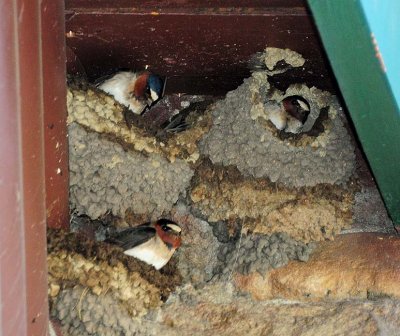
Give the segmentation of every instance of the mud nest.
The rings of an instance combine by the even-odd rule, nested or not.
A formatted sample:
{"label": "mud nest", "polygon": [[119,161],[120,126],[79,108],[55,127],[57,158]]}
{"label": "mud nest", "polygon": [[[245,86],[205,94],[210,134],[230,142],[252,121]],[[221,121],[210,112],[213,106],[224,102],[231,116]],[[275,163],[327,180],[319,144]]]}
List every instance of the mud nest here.
{"label": "mud nest", "polygon": [[[67,233],[61,230],[49,230],[47,235],[48,241],[48,258],[50,278],[56,281],[61,281],[60,285],[70,286],[79,283],[83,286],[89,287],[97,294],[107,291],[115,276],[115,273],[125,273],[127,282],[131,276],[153,288],[157,293],[157,300],[164,299],[182,282],[182,278],[176,266],[176,260],[173,258],[162,270],[158,271],[153,267],[137,259],[125,255],[121,249],[112,245],[100,242],[96,242],[81,234]],[[105,272],[103,280],[99,280],[99,275],[104,269],[108,269]],[[85,265],[86,264],[95,272],[92,276]]]}
{"label": "mud nest", "polygon": [[[354,148],[349,135],[342,121],[343,113],[336,99],[327,92],[301,85],[295,85],[290,87],[285,94],[270,89],[267,73],[255,73],[236,90],[228,93],[225,100],[218,102],[213,110],[214,123],[211,129],[202,139],[200,145],[201,153],[210,158],[213,164],[221,164],[225,166],[236,166],[244,176],[251,176],[257,178],[267,178],[272,182],[277,182],[290,188],[311,187],[320,184],[344,184],[348,182],[355,169],[355,159]],[[310,136],[304,133],[302,136],[282,137],[277,136],[277,130],[268,124],[268,110],[270,101],[281,101],[285,96],[297,95],[305,97],[311,106],[311,113],[304,127],[311,129],[318,117],[321,109],[327,108],[327,118],[324,122],[324,131],[317,136]]]}
{"label": "mud nest", "polygon": [[137,214],[145,214],[150,217],[155,218],[170,210],[180,196],[184,196],[189,185],[193,172],[187,164],[180,160],[170,162],[160,154],[150,154],[146,156],[136,151],[125,151],[121,145],[101,136],[95,132],[89,132],[84,128],[76,123],[72,123],[69,127],[70,147],[70,203],[81,214],[86,214],[95,219],[104,215],[109,211],[116,216],[124,217],[127,210],[131,211]]}
{"label": "mud nest", "polygon": [[192,181],[192,188],[189,195],[192,203],[193,211],[211,223],[222,222],[229,228],[231,224],[239,221],[243,228],[251,232],[269,235],[282,232],[287,234],[296,241],[301,241],[305,243],[333,238],[344,227],[348,226],[351,222],[351,212],[354,187],[351,185],[344,187],[325,184],[314,187],[306,187],[295,189],[290,189],[271,182],[267,179],[257,179],[249,177],[243,177],[236,167],[226,167],[216,166],[206,161],[199,166]]}

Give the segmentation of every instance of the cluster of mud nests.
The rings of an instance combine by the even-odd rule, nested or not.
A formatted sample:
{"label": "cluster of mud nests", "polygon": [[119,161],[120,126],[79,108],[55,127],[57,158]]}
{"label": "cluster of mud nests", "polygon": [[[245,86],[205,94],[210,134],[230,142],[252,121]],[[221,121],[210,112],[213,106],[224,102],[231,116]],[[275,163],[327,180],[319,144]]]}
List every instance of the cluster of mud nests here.
{"label": "cluster of mud nests", "polygon": [[[213,288],[215,297],[223,297],[234,274],[258,273],[263,276],[272,269],[286,265],[291,260],[307,261],[316,243],[333,237],[352,223],[355,188],[355,157],[353,143],[344,124],[343,111],[334,95],[300,83],[293,83],[284,93],[270,85],[269,78],[290,68],[303,66],[305,60],[298,54],[289,50],[267,48],[257,59],[258,69],[238,88],[217,101],[202,97],[168,96],[148,116],[127,118],[127,111],[111,97],[87,83],[70,81],[67,95],[70,162],[70,204],[73,215],[71,226],[77,233],[49,232],[49,290],[52,316],[60,320],[64,330],[71,335],[155,335],[162,324],[168,325],[168,335],[174,333],[181,320],[175,317],[168,318],[167,310],[176,311],[177,299],[192,307],[201,303],[201,289]],[[124,227],[134,226],[161,217],[171,218],[182,226],[182,246],[167,265],[159,271],[122,253],[119,249],[102,242],[109,233]],[[289,133],[288,128],[277,129],[273,114],[282,112],[282,100],[291,96],[302,97],[307,103],[309,114],[301,128]],[[189,128],[179,133],[164,132],[160,127],[171,112],[182,111]],[[246,306],[263,305],[244,298],[243,304],[215,300],[207,305],[232,309],[235,315]],[[242,295],[233,288],[230,298]],[[218,317],[213,323],[225,323],[223,316]],[[193,330],[198,330],[194,324],[201,323],[201,319],[193,319]]]}

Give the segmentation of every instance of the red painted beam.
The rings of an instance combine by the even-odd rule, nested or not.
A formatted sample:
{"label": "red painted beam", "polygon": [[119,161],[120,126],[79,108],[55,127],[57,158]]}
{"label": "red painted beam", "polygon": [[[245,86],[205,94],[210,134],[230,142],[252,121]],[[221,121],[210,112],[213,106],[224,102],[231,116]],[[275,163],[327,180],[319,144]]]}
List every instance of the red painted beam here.
{"label": "red painted beam", "polygon": [[304,0],[238,1],[230,0],[202,1],[176,0],[164,1],[146,0],[142,1],[128,0],[66,0],[66,28],[67,44],[70,49],[69,70],[77,69],[80,73],[82,68],[91,81],[118,68],[143,69],[147,64],[154,72],[168,76],[167,92],[219,95],[235,88],[242,83],[243,79],[250,76],[248,61],[254,53],[263,51],[266,46],[291,49],[300,53],[309,61],[292,76],[296,82],[302,82],[330,90],[334,89],[334,82],[325,59],[321,44],[311,16]]}
{"label": "red painted beam", "polygon": [[259,8],[306,7],[306,0],[239,0],[164,0],[84,0],[65,0],[66,8],[76,7],[85,8],[113,8],[117,7],[122,8],[130,8],[132,11],[138,8],[147,8],[153,10],[161,10],[169,8],[181,8],[195,11],[201,8]]}
{"label": "red painted beam", "polygon": [[0,244],[1,248],[0,259],[0,335],[25,335],[27,330],[26,309],[26,288],[23,233],[24,229],[23,203],[22,196],[23,189],[22,168],[20,126],[21,111],[19,104],[18,79],[16,73],[18,67],[17,60],[17,54],[18,36],[15,28],[16,16],[16,4],[10,1],[0,3],[0,78],[0,99],[1,103],[0,124],[0,179],[0,211],[2,218],[0,228]]}
{"label": "red painted beam", "polygon": [[14,0],[0,2],[0,84],[0,99],[1,103],[0,124],[0,198],[0,212],[2,216],[2,222],[0,226],[0,335],[28,335],[37,336],[46,335],[48,324],[45,203],[44,159],[43,94],[41,20],[40,0]]}
{"label": "red painted beam", "polygon": [[23,188],[22,192],[24,229],[23,233],[26,288],[26,318],[28,335],[45,335],[48,325],[47,282],[46,249],[45,201],[44,167],[43,108],[43,84],[41,51],[40,0],[17,0],[18,38],[18,88],[20,108],[20,126],[22,169]]}
{"label": "red painted beam", "polygon": [[68,175],[68,152],[67,129],[66,120],[67,116],[66,105],[66,73],[65,66],[66,58],[64,30],[64,5],[63,1],[46,0],[41,3],[42,13],[42,47],[43,69],[43,91],[45,139],[45,158],[46,210],[47,226],[54,228],[65,228],[69,226]]}

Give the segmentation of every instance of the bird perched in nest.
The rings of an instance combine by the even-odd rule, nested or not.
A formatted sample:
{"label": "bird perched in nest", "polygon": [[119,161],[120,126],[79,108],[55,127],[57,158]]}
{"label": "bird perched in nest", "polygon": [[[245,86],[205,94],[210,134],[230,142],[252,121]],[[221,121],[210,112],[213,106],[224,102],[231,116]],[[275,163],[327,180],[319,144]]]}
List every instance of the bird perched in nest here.
{"label": "bird perched in nest", "polygon": [[126,255],[132,256],[153,266],[158,270],[167,264],[174,253],[181,245],[181,227],[176,223],[167,219],[160,219],[155,222],[147,223],[121,231],[106,240],[106,242],[120,246]]}
{"label": "bird perched in nest", "polygon": [[129,108],[134,114],[142,114],[149,107],[161,99],[164,93],[165,83],[160,77],[146,70],[142,72],[125,71],[121,71],[109,76],[103,77],[97,80],[95,84],[98,88],[113,96],[116,101]]}
{"label": "bird perched in nest", "polygon": [[299,133],[307,119],[310,112],[310,107],[308,102],[304,98],[300,96],[295,95],[293,96],[289,96],[284,98],[279,105],[269,106],[269,119],[278,129],[288,133]]}

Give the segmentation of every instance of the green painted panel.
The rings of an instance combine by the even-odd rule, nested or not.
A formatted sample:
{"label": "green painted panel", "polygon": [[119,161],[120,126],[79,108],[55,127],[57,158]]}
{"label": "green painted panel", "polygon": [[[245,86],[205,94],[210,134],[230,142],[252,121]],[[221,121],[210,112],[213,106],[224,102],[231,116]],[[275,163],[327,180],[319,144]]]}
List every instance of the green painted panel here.
{"label": "green painted panel", "polygon": [[366,155],[370,164],[389,213],[396,225],[400,225],[400,114],[377,49],[376,43],[370,30],[359,0],[308,0],[323,42],[342,93]]}

